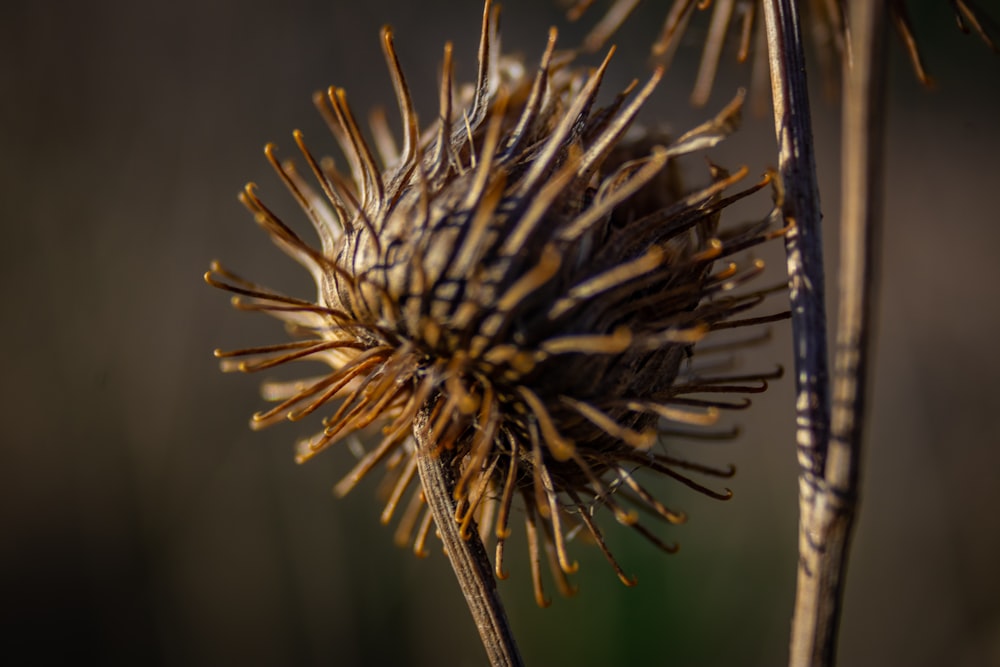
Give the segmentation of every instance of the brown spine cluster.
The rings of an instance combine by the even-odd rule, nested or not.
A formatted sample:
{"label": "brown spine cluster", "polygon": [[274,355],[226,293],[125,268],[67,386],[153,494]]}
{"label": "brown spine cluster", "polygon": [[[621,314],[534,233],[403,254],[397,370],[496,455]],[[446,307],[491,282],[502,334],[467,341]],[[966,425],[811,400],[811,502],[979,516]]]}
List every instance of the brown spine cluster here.
{"label": "brown spine cluster", "polygon": [[384,49],[404,128],[400,149],[381,115],[373,116],[374,149],[366,140],[342,90],[333,88],[314,99],[346,159],[347,170],[311,154],[299,132],[293,134],[315,185],[267,146],[266,156],[314,226],[321,244],[314,248],[274,214],[248,184],[240,199],[277,245],[311,272],[319,290],[315,301],[281,296],[215,265],[206,280],[233,293],[236,308],[267,312],[287,322],[292,342],[218,354],[225,369],[255,372],[297,360],[324,361],[331,371],[309,381],[265,383],[264,395],[278,405],[252,417],[254,429],[324,411],[322,431],[298,444],[300,462],[360,431],[377,425],[380,437],[335,489],[343,495],[379,464],[386,468],[384,524],[404,506],[395,539],[422,554],[433,522],[416,479],[415,427],[453,467],[455,522],[495,542],[497,576],[504,577],[503,551],[512,518],[522,506],[537,601],[545,605],[540,566],[543,552],[560,591],[572,592],[566,576],[577,568],[567,553],[567,534],[579,528],[600,547],[624,583],[632,583],[610,553],[593,518],[594,507],[608,507],[615,517],[667,552],[676,550],[638,519],[637,507],[670,524],[684,522],[684,513],[664,506],[636,479],[641,470],[663,474],[712,497],[729,498],[694,481],[691,474],[726,477],[733,473],[688,462],[667,453],[664,440],[673,429],[712,425],[722,410],[745,408],[750,400],[720,400],[712,395],[757,393],[781,372],[707,378],[690,362],[698,343],[718,330],[763,324],[786,314],[740,319],[775,289],[748,291],[743,286],[763,270],[761,261],[740,266],[733,256],[780,233],[770,216],[723,230],[721,210],[766,186],[769,177],[737,194],[724,193],[747,174],[711,166],[709,186],[685,193],[673,167],[676,157],[714,146],[736,127],[741,96],[713,119],[676,139],[628,130],[663,73],[658,69],[642,86],[635,82],[600,109],[594,101],[613,52],[592,72],[573,65],[573,54],[556,51],[555,29],[533,77],[499,52],[496,9],[485,3],[477,80],[472,86],[454,86],[451,46],[445,46],[438,123],[421,133],[388,27],[383,32]]}

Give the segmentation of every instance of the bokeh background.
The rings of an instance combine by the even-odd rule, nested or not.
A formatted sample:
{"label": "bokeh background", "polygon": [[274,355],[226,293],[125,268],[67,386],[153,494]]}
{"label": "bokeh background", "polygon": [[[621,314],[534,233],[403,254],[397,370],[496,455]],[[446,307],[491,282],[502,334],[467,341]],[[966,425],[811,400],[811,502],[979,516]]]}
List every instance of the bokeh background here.
{"label": "bokeh background", "polygon": [[[292,424],[252,434],[246,420],[260,405],[256,378],[219,374],[210,350],[280,341],[281,328],[266,317],[235,313],[200,277],[214,257],[264,284],[308,296],[310,281],[269,243],[234,199],[245,180],[257,180],[268,202],[292,210],[260,150],[273,140],[290,155],[292,128],[300,127],[320,153],[333,149],[310,102],[311,91],[333,84],[346,87],[356,110],[392,103],[377,36],[381,23],[394,23],[402,59],[423,118],[432,117],[442,43],[454,40],[461,79],[472,76],[481,8],[478,2],[197,1],[56,3],[13,0],[0,6],[0,275],[5,304],[0,337],[3,418],[0,464],[0,631],[9,664],[47,663],[155,665],[481,665],[485,657],[441,551],[422,561],[391,545],[391,529],[379,525],[374,480],[339,501],[329,491],[351,463],[346,448],[295,466],[290,445],[304,432]],[[888,193],[876,376],[864,480],[864,503],[850,566],[841,648],[842,665],[1000,665],[1000,524],[1000,358],[997,353],[1000,226],[1000,58],[954,28],[946,3],[911,3],[938,90],[923,91],[893,42],[887,170]],[[616,554],[641,585],[622,588],[595,548],[574,544],[580,594],[541,611],[534,606],[522,537],[516,537],[502,594],[530,665],[782,665],[794,591],[797,516],[791,381],[786,377],[737,417],[745,433],[736,443],[685,445],[692,458],[738,465],[732,502],[716,503],[665,482],[655,487],[668,501],[687,510],[692,521],[668,532],[683,548],[668,558],[629,533],[608,528]],[[705,117],[686,103],[706,21],[695,22],[671,72],[645,110],[643,120],[685,130]],[[817,157],[833,268],[839,182],[839,108],[816,94]],[[624,29],[604,90],[615,91],[647,70],[645,55],[666,9],[648,2]],[[508,0],[502,21],[504,48],[537,60],[549,25],[566,23],[550,3]],[[775,161],[771,120],[748,118],[743,132],[710,154],[715,161],[760,172]],[[745,370],[790,366],[788,325],[780,323],[770,345],[748,351],[739,362]],[[727,60],[708,108],[719,108],[750,74]],[[782,280],[781,247],[760,251],[770,261],[772,281]],[[561,43],[578,43],[585,27],[567,26]],[[702,163],[693,162],[691,181],[705,178]],[[766,198],[746,209],[755,216],[768,208]]]}

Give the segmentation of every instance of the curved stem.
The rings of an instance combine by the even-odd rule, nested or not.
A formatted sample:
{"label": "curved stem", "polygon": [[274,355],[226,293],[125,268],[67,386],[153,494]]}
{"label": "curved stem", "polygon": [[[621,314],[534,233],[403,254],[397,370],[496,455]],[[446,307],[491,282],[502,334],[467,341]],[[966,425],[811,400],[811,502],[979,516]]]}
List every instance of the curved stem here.
{"label": "curved stem", "polygon": [[428,441],[428,416],[426,411],[422,411],[413,430],[417,441],[417,467],[423,491],[448,556],[479,632],[492,667],[523,667],[523,662],[519,653],[497,590],[493,572],[477,530],[469,529],[467,539],[462,538],[460,528],[455,519],[455,504],[453,498],[455,481],[451,464],[450,450],[436,451],[436,444]]}

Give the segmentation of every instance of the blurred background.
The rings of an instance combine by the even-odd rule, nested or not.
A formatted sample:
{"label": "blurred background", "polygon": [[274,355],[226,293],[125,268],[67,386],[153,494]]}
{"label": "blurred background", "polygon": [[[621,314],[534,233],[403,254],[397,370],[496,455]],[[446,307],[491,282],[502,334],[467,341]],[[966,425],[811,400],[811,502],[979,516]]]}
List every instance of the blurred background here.
{"label": "blurred background", "polygon": [[[481,665],[485,658],[447,563],[438,548],[424,561],[392,546],[392,529],[379,525],[374,478],[340,501],[329,490],[352,463],[345,447],[297,467],[291,444],[315,425],[283,425],[253,434],[246,421],[261,405],[257,378],[219,374],[212,350],[281,341],[281,326],[265,317],[238,313],[200,278],[213,258],[263,284],[303,296],[314,293],[309,279],[257,230],[234,196],[248,179],[281,211],[293,210],[260,150],[270,140],[291,155],[291,129],[301,128],[318,154],[334,150],[309,97],[331,83],[347,88],[356,111],[393,103],[377,36],[380,25],[391,22],[421,117],[433,117],[442,44],[453,39],[460,80],[473,76],[481,8],[478,2],[221,1],[34,3],[13,1],[0,6],[0,275],[7,304],[0,330],[4,414],[0,452],[0,622],[4,651],[26,663],[124,664]],[[923,3],[913,17],[938,89],[920,88],[894,35],[887,145],[887,208],[877,362],[861,512],[851,560],[840,651],[842,665],[1000,665],[1000,528],[999,331],[1000,58],[955,29],[946,3]],[[786,377],[737,417],[745,435],[735,442],[681,445],[692,459],[737,464],[730,503],[711,501],[669,482],[655,484],[658,495],[689,513],[689,524],[665,532],[683,548],[669,558],[604,518],[613,550],[640,585],[626,590],[593,547],[573,543],[580,594],[536,609],[520,534],[509,551],[511,578],[499,585],[528,665],[781,665],[785,659],[794,588],[797,509],[791,379]],[[722,106],[750,73],[732,63],[731,45],[707,111],[692,110],[687,102],[707,25],[703,16],[693,24],[667,78],[644,110],[643,121],[685,131]],[[550,25],[564,26],[561,44],[578,44],[587,25],[568,26],[556,5],[508,0],[502,21],[504,48],[536,63]],[[829,244],[828,267],[834,267],[839,188],[839,113],[814,76],[817,155]],[[648,72],[646,53],[667,9],[646,2],[616,39],[620,48],[603,87],[609,94]],[[775,163],[772,120],[748,118],[742,133],[709,154],[717,162],[759,173]],[[790,368],[788,324],[777,324],[771,344],[742,354],[741,370]],[[777,245],[757,253],[769,260],[772,283],[783,279],[782,248]],[[748,205],[749,216],[767,211],[767,197]],[[704,165],[694,161],[691,181],[704,180]]]}

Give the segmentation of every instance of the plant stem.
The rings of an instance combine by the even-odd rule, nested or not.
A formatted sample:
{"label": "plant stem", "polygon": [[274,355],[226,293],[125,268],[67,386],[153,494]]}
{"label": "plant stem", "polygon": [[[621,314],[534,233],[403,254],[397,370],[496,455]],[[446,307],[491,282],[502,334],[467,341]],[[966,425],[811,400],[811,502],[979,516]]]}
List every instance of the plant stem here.
{"label": "plant stem", "polygon": [[473,527],[464,540],[455,517],[455,505],[453,494],[455,482],[451,462],[450,450],[436,451],[436,444],[427,440],[428,416],[424,410],[418,418],[414,431],[417,442],[417,467],[423,491],[448,556],[479,633],[492,667],[523,667],[523,662],[519,653],[497,590],[493,572],[477,530]]}
{"label": "plant stem", "polygon": [[794,0],[764,0],[774,107],[775,128],[779,151],[779,168],[783,192],[780,203],[786,222],[791,228],[785,236],[789,281],[796,374],[797,441],[800,467],[811,476],[821,476],[825,461],[825,448],[829,426],[829,405],[821,218],[815,168],[809,101],[798,17]]}
{"label": "plant stem", "polygon": [[842,207],[840,281],[840,305],[838,313],[833,388],[832,424],[826,478],[832,487],[856,492],[859,476],[859,454],[865,411],[867,369],[873,330],[872,316],[878,283],[875,261],[879,254],[882,208],[886,61],[883,47],[886,37],[886,4],[864,0],[853,0],[851,7],[854,67],[845,66],[845,91],[843,104]]}
{"label": "plant stem", "polygon": [[868,0],[851,0],[851,14],[853,67],[845,62],[842,226],[840,284],[832,413],[827,392],[821,256],[818,207],[803,59],[794,4],[789,0],[765,1],[776,125],[785,193],[784,211],[796,234],[787,244],[796,351],[798,432],[800,486],[799,565],[789,664],[795,667],[828,667],[834,665],[850,538],[857,509],[861,442],[867,382],[867,364],[875,281],[874,262],[882,188],[882,127],[884,116],[884,73],[885,3]]}
{"label": "plant stem", "polygon": [[825,543],[825,533],[816,530],[817,504],[822,500],[829,429],[829,403],[821,221],[804,55],[796,6],[792,0],[765,0],[764,7],[782,190],[780,205],[790,231],[785,239],[791,303],[796,385],[796,440],[799,469],[799,554],[796,597],[792,624],[789,664],[794,667],[829,664],[813,661],[816,646],[828,641],[829,628],[820,616],[823,599],[822,572],[818,568]]}
{"label": "plant stem", "polygon": [[845,63],[844,72],[841,227],[838,312],[832,393],[831,431],[821,499],[815,506],[814,529],[816,537],[821,540],[817,568],[819,584],[817,614],[820,629],[811,650],[813,664],[832,665],[835,659],[837,630],[841,611],[851,537],[859,501],[861,453],[868,383],[868,366],[873,330],[872,317],[878,282],[875,261],[878,255],[882,211],[886,62],[883,46],[886,39],[886,3],[863,0],[851,0],[851,15],[853,64]]}

